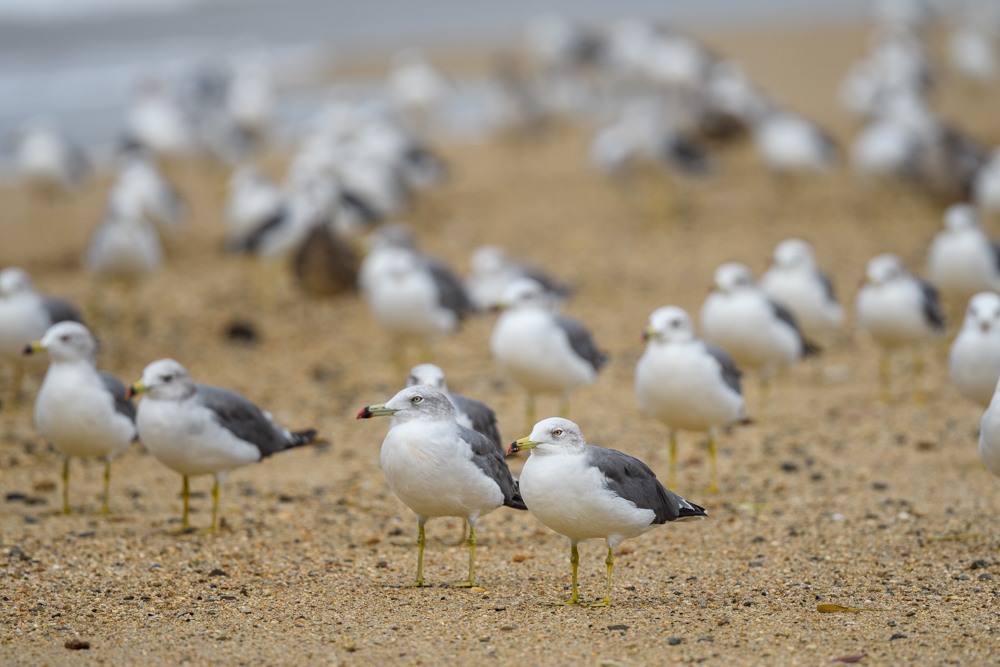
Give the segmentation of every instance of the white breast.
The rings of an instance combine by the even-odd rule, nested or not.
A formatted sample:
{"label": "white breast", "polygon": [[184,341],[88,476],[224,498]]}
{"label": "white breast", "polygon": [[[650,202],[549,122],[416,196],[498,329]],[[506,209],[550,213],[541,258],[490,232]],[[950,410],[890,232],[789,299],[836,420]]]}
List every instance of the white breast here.
{"label": "white breast", "polygon": [[743,410],[743,398],[724,382],[718,362],[706,352],[700,340],[686,343],[650,343],[636,366],[635,387],[640,406],[644,412],[673,428],[696,431],[706,431],[714,427],[721,426],[739,418]]}
{"label": "white breast", "polygon": [[995,475],[1000,476],[1000,400],[995,397],[983,415],[980,426],[979,445],[979,454],[987,469]]}
{"label": "white breast", "polygon": [[12,361],[19,361],[24,358],[22,352],[26,345],[42,337],[50,324],[49,318],[38,296],[33,294],[8,297],[0,297],[0,357]]}
{"label": "white breast", "polygon": [[950,376],[962,395],[984,406],[989,405],[995,391],[1000,374],[1000,333],[992,331],[984,333],[977,327],[973,326],[964,328],[955,339],[949,355],[949,368]]}
{"label": "white breast", "polygon": [[786,270],[774,267],[765,274],[761,281],[761,288],[770,297],[787,308],[795,317],[798,325],[808,339],[823,339],[840,327],[843,321],[843,310],[839,304],[830,300],[820,279],[811,271],[802,272]]}
{"label": "white breast", "polygon": [[722,347],[733,357],[739,367],[749,369],[769,369],[790,365],[801,357],[801,342],[795,330],[775,317],[772,305],[756,290],[747,290],[729,294],[711,293],[704,304],[701,313],[701,324],[705,339]]}
{"label": "white breast", "polygon": [[400,278],[392,276],[385,276],[376,279],[367,294],[374,315],[379,324],[388,331],[395,334],[425,337],[449,333],[457,329],[458,319],[454,314],[440,307],[436,287],[430,276],[424,271],[414,271]]}
{"label": "white breast", "polygon": [[575,354],[565,332],[554,322],[552,313],[539,309],[505,311],[497,321],[491,337],[491,350],[499,365],[529,392],[556,393],[568,392],[580,386],[591,383],[596,379],[597,373],[591,364]]}
{"label": "white breast", "polygon": [[935,239],[930,248],[928,256],[928,267],[930,279],[944,294],[959,300],[965,300],[979,291],[1000,290],[1000,270],[997,266],[997,260],[988,239],[979,230],[967,230],[962,232],[942,232]]}
{"label": "white breast", "polygon": [[51,363],[36,399],[34,415],[37,428],[44,438],[63,453],[75,457],[101,457],[112,458],[128,447],[135,436],[135,427],[131,420],[115,411],[113,396],[106,390],[95,370],[84,362],[72,363]]}
{"label": "white breast", "polygon": [[586,454],[540,453],[536,450],[530,454],[519,478],[521,495],[532,514],[547,527],[575,541],[600,538],[607,540],[612,548],[625,539],[643,534],[654,527],[655,511],[639,508],[633,503],[619,497],[606,489],[604,476],[598,469],[586,465]]}
{"label": "white breast", "polygon": [[456,425],[452,423],[410,423],[393,425],[383,442],[380,455],[380,462],[389,486],[398,497],[419,516],[426,518],[450,516],[468,518],[471,522],[503,505],[504,498],[499,486],[482,472],[471,460],[471,449],[459,440]]}
{"label": "white breast", "polygon": [[919,286],[914,280],[902,280],[879,286],[866,285],[859,291],[856,302],[857,323],[872,336],[879,345],[890,348],[916,343],[930,338],[934,335],[934,331],[927,322],[923,308],[923,296]]}
{"label": "white breast", "polygon": [[191,476],[224,472],[261,460],[259,448],[241,440],[216,422],[211,411],[189,399],[182,401],[156,400],[148,396],[139,403],[136,421],[140,438],[149,451],[160,461],[181,474]]}

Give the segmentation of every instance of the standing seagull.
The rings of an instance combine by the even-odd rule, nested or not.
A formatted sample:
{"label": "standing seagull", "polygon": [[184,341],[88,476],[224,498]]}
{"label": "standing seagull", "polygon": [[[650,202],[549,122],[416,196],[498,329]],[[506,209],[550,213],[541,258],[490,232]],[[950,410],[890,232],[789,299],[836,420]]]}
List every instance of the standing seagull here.
{"label": "standing seagull", "polygon": [[945,319],[940,307],[937,291],[929,284],[912,275],[905,267],[899,257],[886,252],[869,261],[866,272],[866,281],[857,294],[855,305],[858,325],[870,334],[880,348],[880,379],[882,399],[886,402],[891,401],[891,351],[909,345],[915,347],[913,367],[915,379],[914,399],[920,403],[924,397],[921,382],[924,369],[924,359],[920,348],[922,344],[943,332],[945,327]]}
{"label": "standing seagull", "polygon": [[70,457],[101,457],[105,459],[104,490],[102,513],[110,513],[109,495],[112,460],[136,439],[135,407],[127,397],[125,386],[114,374],[96,371],[97,342],[87,327],[77,322],[68,321],[52,325],[40,341],[33,342],[23,349],[26,355],[47,352],[50,359],[49,367],[36,399],[34,412],[35,424],[40,434],[65,456],[62,470],[63,490],[63,514],[70,514],[69,493]]}
{"label": "standing seagull", "polygon": [[553,312],[552,298],[541,284],[531,278],[522,278],[510,284],[506,289],[499,307],[502,311],[492,333],[490,344],[494,358],[527,392],[526,418],[529,425],[534,421],[536,393],[557,393],[563,396],[559,414],[568,415],[570,393],[577,388],[595,381],[600,370],[608,361],[607,356],[598,349],[589,331],[576,320]]}
{"label": "standing seagull", "polygon": [[466,282],[467,290],[475,303],[482,311],[496,307],[502,298],[504,289],[512,282],[520,278],[531,278],[543,285],[556,301],[562,301],[572,293],[572,288],[551,278],[538,268],[513,260],[501,247],[490,245],[477,247],[470,259],[470,267],[472,275]]}
{"label": "standing seagull", "polygon": [[52,325],[64,321],[82,321],[79,311],[72,305],[58,298],[44,296],[36,290],[27,272],[17,267],[9,267],[0,271],[0,360],[8,362],[14,369],[11,383],[12,403],[16,404],[20,401],[26,360],[21,356],[26,342],[41,338]]}
{"label": "standing seagull", "polygon": [[493,409],[481,402],[449,391],[445,379],[443,371],[440,367],[430,363],[413,366],[407,379],[407,387],[422,385],[433,387],[448,397],[456,411],[456,420],[462,426],[473,430],[487,437],[502,455],[506,451],[497,424],[497,418]]}
{"label": "standing seagull", "polygon": [[721,348],[696,338],[691,320],[686,312],[676,306],[666,306],[653,311],[642,337],[649,342],[636,367],[635,388],[640,407],[647,414],[661,421],[669,427],[670,459],[668,486],[676,486],[677,429],[708,433],[708,448],[710,464],[710,482],[706,492],[717,493],[716,429],[744,417],[744,401],[741,389],[741,373],[730,355]]}
{"label": "standing seagull", "polygon": [[818,353],[818,349],[803,336],[792,313],[771,299],[761,290],[754,285],[750,271],[745,265],[733,262],[721,265],[715,272],[715,288],[703,304],[700,315],[701,326],[705,340],[725,348],[740,368],[760,370],[762,404],[766,399],[771,377],[776,370],[790,366],[806,356]]}
{"label": "standing seagull", "polygon": [[969,303],[962,328],[952,345],[949,357],[949,370],[951,379],[962,395],[986,407],[990,403],[1000,378],[1000,296],[992,292],[984,292],[974,296]]}
{"label": "standing seagull", "polygon": [[219,492],[225,473],[282,451],[308,444],[314,440],[317,431],[311,429],[293,432],[276,424],[272,417],[243,396],[228,389],[195,383],[186,369],[174,359],[162,359],[148,365],[144,370],[141,380],[132,385],[127,395],[149,394],[139,403],[136,422],[141,441],[157,459],[182,475],[183,521],[182,530],[189,530],[189,476],[210,474],[214,476],[212,532],[217,532],[219,525]]}
{"label": "standing seagull", "polygon": [[950,305],[965,303],[975,294],[982,291],[1000,291],[1000,249],[986,234],[981,227],[978,215],[974,207],[968,204],[954,204],[945,211],[944,218],[945,229],[937,234],[931,244],[928,253],[928,274],[930,279],[940,290]]}
{"label": "standing seagull", "polygon": [[395,422],[384,439],[381,449],[380,462],[390,488],[418,517],[418,556],[417,577],[411,586],[418,587],[428,586],[423,577],[424,525],[429,518],[453,516],[465,519],[469,525],[469,576],[458,587],[474,587],[475,525],[478,518],[504,506],[525,510],[518,487],[503,457],[489,439],[457,422],[455,409],[448,397],[432,387],[419,385],[404,388],[385,404],[368,406],[358,413],[357,420],[391,415]]}
{"label": "standing seagull", "polygon": [[842,326],[844,316],[843,309],[837,301],[831,281],[817,266],[812,247],[804,240],[792,238],[781,242],[774,251],[774,263],[761,279],[761,289],[773,300],[788,309],[793,315],[804,336],[811,340],[824,340]]}
{"label": "standing seagull", "polygon": [[691,503],[664,487],[649,468],[640,460],[619,451],[588,445],[578,425],[566,419],[550,418],[536,424],[529,436],[518,440],[509,447],[508,454],[527,449],[532,451],[522,471],[519,483],[524,501],[531,513],[546,526],[571,539],[572,595],[568,602],[559,604],[575,605],[580,603],[577,587],[578,542],[588,539],[604,539],[608,545],[606,594],[603,600],[590,606],[610,606],[613,550],[626,539],[637,537],[666,522],[700,520],[708,516],[705,509]]}

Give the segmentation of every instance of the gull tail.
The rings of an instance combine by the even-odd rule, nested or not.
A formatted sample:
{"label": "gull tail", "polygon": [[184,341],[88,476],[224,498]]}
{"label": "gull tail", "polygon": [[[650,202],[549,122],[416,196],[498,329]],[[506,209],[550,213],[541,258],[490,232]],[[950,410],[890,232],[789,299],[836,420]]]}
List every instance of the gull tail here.
{"label": "gull tail", "polygon": [[307,429],[301,431],[291,432],[291,439],[285,448],[287,450],[308,444],[314,441],[318,432],[314,429]]}
{"label": "gull tail", "polygon": [[706,509],[694,504],[677,495],[678,504],[679,502],[678,515],[675,521],[694,521],[706,519],[708,514]]}

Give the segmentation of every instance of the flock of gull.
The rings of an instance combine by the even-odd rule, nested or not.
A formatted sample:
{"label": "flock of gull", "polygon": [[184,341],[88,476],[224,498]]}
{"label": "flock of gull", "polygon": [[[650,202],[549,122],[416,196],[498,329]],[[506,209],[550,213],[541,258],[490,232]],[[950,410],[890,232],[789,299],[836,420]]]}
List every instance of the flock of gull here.
{"label": "flock of gull", "polygon": [[[647,347],[635,367],[635,399],[643,414],[663,424],[669,435],[669,472],[666,486],[642,461],[620,451],[589,445],[580,427],[568,419],[573,392],[596,381],[609,360],[585,324],[561,311],[574,288],[494,245],[475,248],[466,280],[445,263],[421,250],[412,228],[397,222],[414,196],[447,178],[447,165],[429,149],[423,133],[457,85],[412,51],[397,58],[378,99],[338,99],[327,105],[302,135],[279,185],[251,162],[270,136],[276,87],[264,60],[199,73],[175,96],[161,83],[144,82],[126,121],[104,221],[96,228],[82,257],[100,293],[109,279],[134,288],[167,260],[159,237],[185,223],[188,206],[157,165],[206,153],[233,166],[225,215],[230,252],[258,257],[263,290],[289,264],[304,291],[324,295],[360,290],[374,320],[391,338],[393,360],[406,386],[384,403],[364,407],[356,418],[390,417],[379,460],[389,487],[418,518],[417,586],[423,586],[424,524],[433,517],[459,517],[468,523],[469,573],[460,586],[475,586],[476,527],[479,518],[501,507],[525,510],[571,542],[572,604],[579,604],[577,544],[590,538],[607,541],[607,588],[598,605],[609,605],[615,547],[664,523],[704,519],[709,512],[675,493],[679,431],[706,434],[709,460],[706,495],[720,491],[716,440],[725,427],[751,419],[743,397],[743,374],[753,373],[760,386],[758,416],[765,416],[770,386],[780,372],[820,352],[842,329],[846,316],[808,241],[791,237],[775,247],[772,265],[757,282],[747,264],[721,264],[696,322],[684,309],[669,305],[654,310],[641,332]],[[852,167],[872,181],[894,181],[946,202],[942,230],[928,249],[926,282],[890,252],[871,258],[854,301],[855,322],[881,349],[880,372],[884,400],[892,401],[891,357],[901,349],[913,353],[913,398],[923,400],[923,354],[947,328],[942,304],[969,304],[948,358],[951,377],[961,394],[984,407],[979,450],[989,470],[1000,476],[1000,400],[994,400],[1000,371],[1000,249],[984,232],[980,218],[1000,211],[1000,150],[990,156],[976,141],[936,117],[927,98],[935,80],[923,40],[930,16],[920,1],[879,2],[881,18],[866,59],[852,67],[840,91],[845,106],[866,122],[849,150]],[[509,122],[530,130],[558,112],[598,119],[589,154],[599,171],[622,178],[637,168],[662,167],[673,178],[711,178],[724,143],[748,134],[765,167],[782,174],[829,171],[838,159],[838,147],[823,130],[761,91],[734,61],[719,58],[686,33],[634,18],[593,28],[559,17],[541,17],[527,26],[526,43],[538,67],[532,76],[515,67],[497,78]],[[214,475],[212,531],[219,530],[219,490],[227,472],[314,441],[317,431],[286,429],[250,400],[228,389],[195,382],[182,364],[170,358],[151,362],[131,386],[97,368],[97,342],[78,308],[37,291],[26,271],[9,266],[0,272],[0,359],[11,371],[9,408],[18,409],[24,375],[48,366],[33,406],[38,433],[63,454],[63,509],[70,513],[70,459],[91,456],[106,461],[103,511],[110,511],[111,461],[136,441],[182,477],[183,530],[188,530],[189,477]],[[499,369],[525,392],[526,436],[505,447],[494,411],[484,403],[449,391],[442,368],[428,362],[409,367],[410,358],[432,359],[434,346],[457,332],[464,318],[498,312],[488,346]],[[48,121],[27,125],[19,143],[18,162],[24,177],[40,188],[82,188],[89,159]],[[986,86],[998,75],[991,35],[972,11],[948,44],[957,70]],[[536,421],[536,399],[556,396],[560,416]],[[513,477],[504,457],[530,451],[519,478]]]}

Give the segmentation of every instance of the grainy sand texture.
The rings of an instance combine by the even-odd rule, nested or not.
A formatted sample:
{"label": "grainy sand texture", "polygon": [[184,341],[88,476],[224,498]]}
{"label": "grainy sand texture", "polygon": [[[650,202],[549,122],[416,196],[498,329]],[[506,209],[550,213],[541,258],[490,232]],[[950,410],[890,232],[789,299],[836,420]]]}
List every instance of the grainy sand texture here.
{"label": "grainy sand texture", "polygon": [[[250,266],[223,253],[223,169],[214,165],[172,165],[168,171],[188,199],[194,214],[186,229],[166,238],[169,266],[143,284],[137,325],[130,325],[116,293],[104,299],[100,365],[132,383],[155,358],[176,357],[198,380],[239,390],[291,427],[317,427],[324,441],[231,473],[222,492],[223,529],[219,535],[179,534],[180,477],[134,445],[114,463],[111,517],[99,516],[103,463],[73,462],[71,516],[60,515],[60,457],[33,429],[30,403],[41,377],[29,377],[27,405],[0,410],[0,569],[0,663],[5,665],[162,664],[584,664],[823,665],[838,657],[865,654],[863,665],[990,664],[1000,660],[1000,482],[982,467],[975,449],[980,409],[962,399],[947,378],[945,341],[929,351],[928,398],[922,406],[909,400],[909,358],[896,360],[896,398],[888,406],[877,401],[876,348],[850,323],[819,357],[778,378],[767,413],[720,435],[720,494],[704,495],[708,459],[698,436],[682,435],[678,492],[709,510],[708,521],[661,527],[624,545],[616,563],[612,608],[547,607],[569,595],[569,544],[526,514],[503,508],[478,522],[478,590],[451,587],[466,575],[459,520],[430,521],[424,571],[432,588],[403,588],[416,574],[416,517],[388,490],[377,459],[387,423],[354,421],[358,408],[389,399],[405,382],[390,362],[389,343],[358,296],[313,302],[287,282],[267,307],[256,302]],[[425,248],[464,270],[473,247],[494,242],[577,285],[566,311],[586,323],[613,360],[596,384],[575,395],[571,412],[590,442],[638,455],[666,480],[666,429],[639,412],[632,384],[647,315],[660,305],[677,304],[696,316],[718,263],[739,259],[761,273],[776,242],[793,235],[811,240],[848,306],[870,256],[890,249],[921,272],[927,245],[940,226],[941,207],[908,192],[861,187],[843,162],[833,174],[778,183],[763,170],[749,144],[726,149],[717,176],[670,189],[665,175],[646,174],[623,184],[600,177],[587,161],[589,130],[564,121],[537,135],[439,147],[451,170],[448,182],[419,196],[408,218]],[[751,76],[793,108],[829,127],[843,145],[855,129],[836,105],[835,88],[851,59],[865,52],[865,29],[827,27],[709,33],[707,42],[744,62]],[[98,178],[78,197],[38,203],[18,186],[0,190],[0,266],[21,265],[42,289],[85,304],[93,286],[78,262],[89,231],[100,219],[108,182]],[[433,351],[453,390],[486,401],[497,410],[506,441],[525,436],[522,393],[492,362],[487,344],[495,316],[481,316]],[[1000,94],[973,90],[945,76],[933,97],[938,108],[990,146],[1000,143]],[[594,541],[581,546],[580,593],[589,600],[603,595],[605,546]],[[210,525],[210,478],[196,478],[192,520],[198,528]],[[231,341],[225,331],[235,319],[250,322],[260,335],[253,343]],[[856,613],[818,613],[819,603],[873,609]],[[750,413],[759,405],[753,376],[746,383]],[[539,418],[556,413],[557,402],[541,400]],[[87,650],[68,650],[72,641],[89,642]]]}

